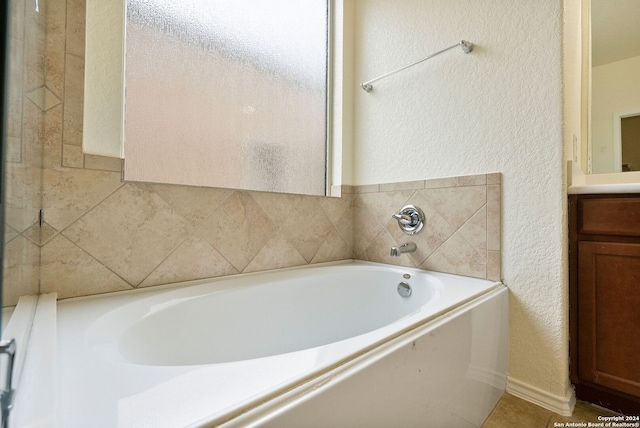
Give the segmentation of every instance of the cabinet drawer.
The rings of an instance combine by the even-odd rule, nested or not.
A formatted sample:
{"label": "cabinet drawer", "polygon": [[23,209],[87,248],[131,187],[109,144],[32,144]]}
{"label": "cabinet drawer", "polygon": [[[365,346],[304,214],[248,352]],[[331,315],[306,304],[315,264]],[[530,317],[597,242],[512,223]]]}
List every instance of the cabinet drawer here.
{"label": "cabinet drawer", "polygon": [[580,228],[579,232],[586,234],[613,235],[640,236],[640,198],[599,198],[597,199],[581,199],[579,202],[579,214],[581,215]]}

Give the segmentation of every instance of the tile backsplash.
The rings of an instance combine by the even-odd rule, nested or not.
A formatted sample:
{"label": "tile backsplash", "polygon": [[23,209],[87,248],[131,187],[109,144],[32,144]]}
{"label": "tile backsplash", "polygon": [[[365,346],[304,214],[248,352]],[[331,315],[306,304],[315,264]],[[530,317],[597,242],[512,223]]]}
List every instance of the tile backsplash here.
{"label": "tile backsplash", "polygon": [[[60,170],[50,175],[45,174],[44,193],[49,195],[49,187],[56,188],[58,195],[49,199],[45,212],[52,210],[54,217],[45,222],[54,231],[42,245],[41,272],[41,292],[57,291],[60,298],[169,283],[180,281],[352,258],[351,237],[351,196],[339,199],[191,187],[129,183],[121,183],[119,178],[106,173],[102,178],[113,187],[101,186],[95,193],[84,190],[89,184],[83,179],[85,170],[66,171]],[[77,193],[97,201],[84,204],[87,210],[68,213],[65,207],[83,202],[69,203]],[[65,180],[60,179],[60,174],[66,174]]]}
{"label": "tile backsplash", "polygon": [[[365,186],[343,186],[341,198],[332,198],[180,186],[121,182],[120,160],[82,153],[82,122],[85,4],[83,0],[40,0],[46,22],[35,23],[46,36],[43,46],[44,79],[32,79],[25,70],[24,109],[25,122],[23,134],[12,139],[21,146],[10,153],[43,153],[36,167],[15,155],[13,174],[8,179],[8,207],[21,207],[26,197],[41,201],[44,216],[41,228],[38,223],[37,212],[30,203],[17,216],[8,211],[5,241],[5,305],[13,305],[22,294],[40,293],[55,292],[63,298],[137,288],[188,280],[340,260],[356,259],[396,264],[496,280],[500,280],[500,173]],[[419,206],[426,214],[426,226],[419,234],[405,235],[390,216],[408,203]],[[391,258],[390,247],[409,240],[417,244],[417,252]]]}
{"label": "tile backsplash", "polygon": [[[500,280],[501,175],[497,173],[368,186],[358,186],[353,189],[355,194],[353,205],[354,229],[354,252],[357,259],[401,265],[488,279]],[[409,203],[422,209],[426,218],[424,229],[414,235],[406,235],[391,216]],[[396,257],[390,257],[390,247],[405,242],[414,242],[417,246],[417,251]]]}
{"label": "tile backsplash", "polygon": [[[119,174],[87,170],[68,170],[61,168],[44,172],[45,232],[41,236],[41,292],[57,292],[61,298],[164,284],[173,282],[348,259],[356,259],[395,264],[496,280],[500,280],[500,173],[403,183],[345,188],[341,198],[331,198],[191,187],[120,182]],[[416,235],[404,235],[391,215],[408,203],[419,206],[426,214],[426,226]],[[418,251],[390,258],[390,247],[406,241],[416,242]]]}

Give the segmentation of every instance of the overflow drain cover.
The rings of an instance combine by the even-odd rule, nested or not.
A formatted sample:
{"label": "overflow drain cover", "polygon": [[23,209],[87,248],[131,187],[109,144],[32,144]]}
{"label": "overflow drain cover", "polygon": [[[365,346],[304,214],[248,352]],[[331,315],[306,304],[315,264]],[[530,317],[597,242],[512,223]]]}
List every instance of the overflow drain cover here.
{"label": "overflow drain cover", "polygon": [[400,295],[401,296],[406,298],[407,297],[411,296],[412,292],[411,286],[408,283],[404,282],[400,282],[398,285],[397,290]]}

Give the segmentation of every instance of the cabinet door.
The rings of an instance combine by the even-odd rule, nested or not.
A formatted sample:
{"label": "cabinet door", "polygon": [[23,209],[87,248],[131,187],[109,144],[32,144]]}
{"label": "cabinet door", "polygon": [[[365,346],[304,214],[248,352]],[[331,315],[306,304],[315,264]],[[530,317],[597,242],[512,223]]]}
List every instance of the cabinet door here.
{"label": "cabinet door", "polygon": [[579,341],[578,358],[578,367],[580,379],[640,397],[640,244],[583,241],[579,243],[578,302]]}

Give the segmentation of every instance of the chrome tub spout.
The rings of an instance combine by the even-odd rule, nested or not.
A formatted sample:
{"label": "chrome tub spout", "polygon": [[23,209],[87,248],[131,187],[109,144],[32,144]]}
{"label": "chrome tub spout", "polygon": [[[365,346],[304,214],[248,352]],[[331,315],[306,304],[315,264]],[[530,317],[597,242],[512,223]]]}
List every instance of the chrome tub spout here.
{"label": "chrome tub spout", "polygon": [[396,247],[391,247],[390,255],[393,257],[399,257],[401,254],[406,253],[411,253],[416,251],[417,247],[415,243],[411,242],[405,242],[407,243],[403,243]]}

